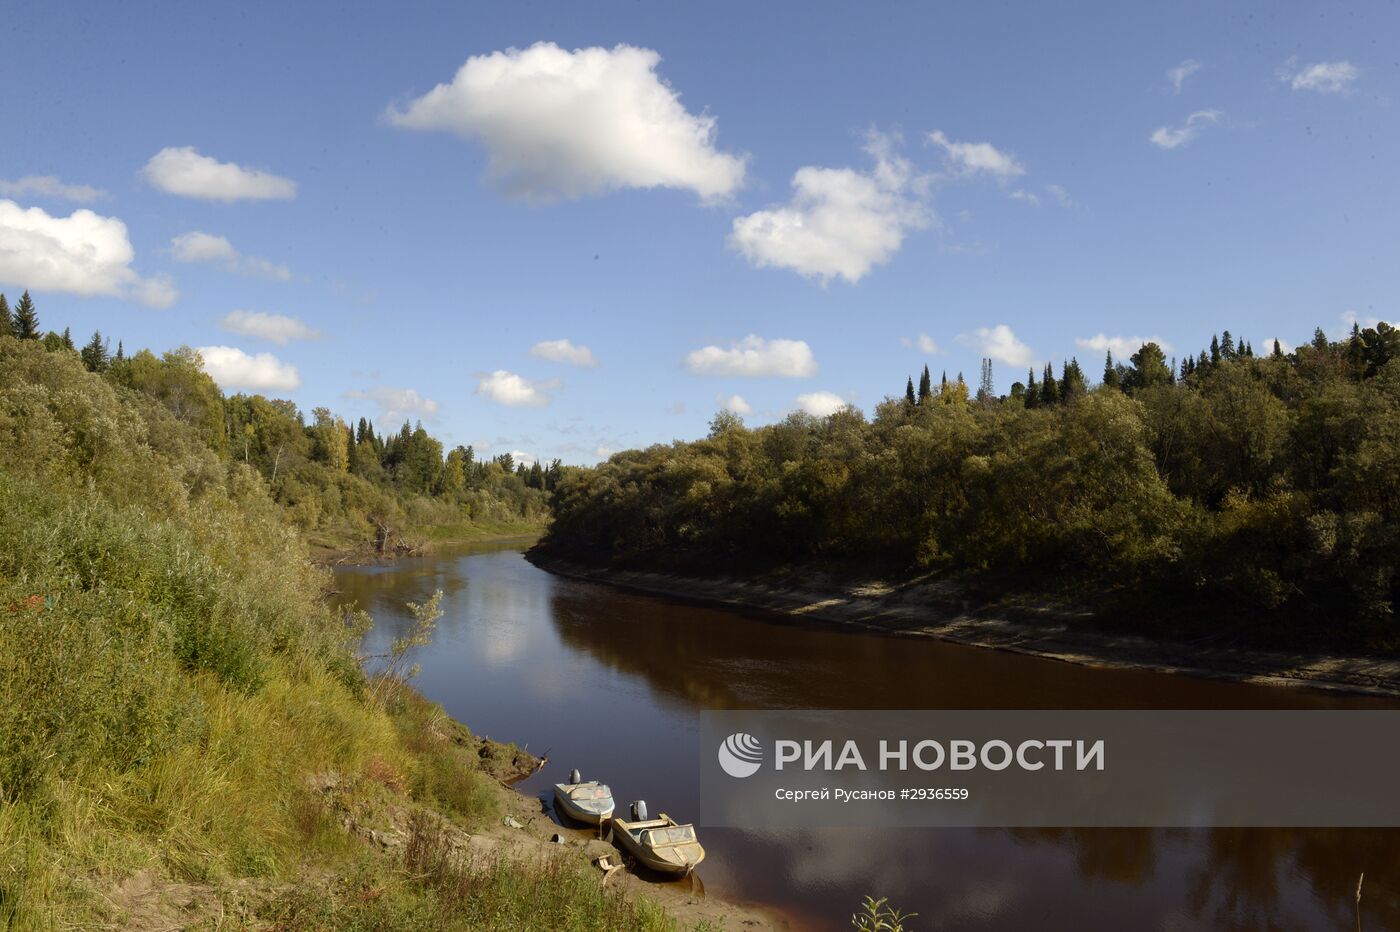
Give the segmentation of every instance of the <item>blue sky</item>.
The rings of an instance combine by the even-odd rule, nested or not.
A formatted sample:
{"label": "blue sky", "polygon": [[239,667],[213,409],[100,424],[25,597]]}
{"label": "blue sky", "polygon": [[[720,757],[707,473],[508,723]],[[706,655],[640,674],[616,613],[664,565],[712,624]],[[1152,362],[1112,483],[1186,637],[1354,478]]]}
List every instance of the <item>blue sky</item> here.
{"label": "blue sky", "polygon": [[[0,291],[33,290],[44,324],[121,337],[127,347],[215,346],[221,382],[354,416],[420,418],[447,442],[589,463],[611,450],[701,434],[717,407],[740,395],[751,424],[848,400],[868,410],[924,365],[975,380],[982,355],[993,355],[999,391],[1035,363],[1077,355],[1092,375],[1100,370],[1105,336],[1121,348],[1147,336],[1194,353],[1222,326],[1259,344],[1398,315],[1400,191],[1397,181],[1400,6],[1275,4],[638,4],[64,4],[17,5],[0,24]],[[532,356],[535,344],[563,339],[571,351]]]}

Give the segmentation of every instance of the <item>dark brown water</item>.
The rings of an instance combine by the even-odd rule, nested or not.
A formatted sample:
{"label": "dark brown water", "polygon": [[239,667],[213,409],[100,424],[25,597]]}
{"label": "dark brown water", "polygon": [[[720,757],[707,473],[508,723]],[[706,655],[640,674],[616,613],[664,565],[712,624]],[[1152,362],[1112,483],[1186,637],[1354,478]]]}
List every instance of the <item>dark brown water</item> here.
{"label": "dark brown water", "polygon": [[[1095,670],[993,651],[783,621],[645,596],[549,575],[513,551],[475,552],[337,571],[342,597],[370,610],[379,622],[370,647],[380,646],[408,624],[403,604],[445,591],[444,612],[433,645],[421,653],[421,690],[479,733],[549,752],[550,766],[520,788],[541,797],[572,767],[611,784],[621,806],[638,797],[683,819],[695,808],[698,711],[707,708],[1166,708],[1397,707],[1398,703],[1143,673]],[[805,929],[849,929],[851,912],[867,892],[918,913],[913,930],[1138,929],[1355,929],[1357,875],[1366,871],[1360,920],[1363,930],[1400,929],[1400,830],[954,830],[749,832],[701,828],[708,856],[700,872],[706,891],[778,907]]]}

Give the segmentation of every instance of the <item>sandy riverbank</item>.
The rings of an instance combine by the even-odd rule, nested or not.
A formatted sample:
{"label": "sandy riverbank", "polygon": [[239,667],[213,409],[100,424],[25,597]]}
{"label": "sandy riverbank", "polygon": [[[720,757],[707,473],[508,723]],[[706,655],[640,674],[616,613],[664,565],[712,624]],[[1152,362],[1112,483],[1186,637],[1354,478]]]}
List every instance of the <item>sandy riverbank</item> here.
{"label": "sandy riverbank", "polygon": [[1352,655],[1328,655],[1209,646],[1153,640],[1138,636],[1108,633],[1092,626],[1092,613],[1046,608],[1040,611],[1018,609],[1016,619],[970,612],[956,587],[941,581],[914,581],[901,584],[836,582],[820,578],[796,585],[787,578],[771,581],[734,578],[708,578],[594,567],[531,551],[526,557],[549,572],[648,593],[837,623],[904,636],[930,637],[954,643],[1001,650],[1094,667],[1144,670],[1269,685],[1332,690],[1400,698],[1400,658]]}

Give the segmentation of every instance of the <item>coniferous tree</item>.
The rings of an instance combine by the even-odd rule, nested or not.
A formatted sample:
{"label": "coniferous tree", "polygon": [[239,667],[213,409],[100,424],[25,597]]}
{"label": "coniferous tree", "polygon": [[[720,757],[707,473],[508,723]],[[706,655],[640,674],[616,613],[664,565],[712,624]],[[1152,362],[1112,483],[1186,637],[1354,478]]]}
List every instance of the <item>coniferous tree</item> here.
{"label": "coniferous tree", "polygon": [[69,327],[65,327],[61,337],[63,346],[65,349],[72,350],[77,350],[71,336],[71,331]]}
{"label": "coniferous tree", "polygon": [[992,362],[991,358],[983,358],[981,364],[981,372],[979,388],[977,398],[980,403],[986,404],[993,400],[995,396]]}
{"label": "coniferous tree", "polygon": [[1114,363],[1110,350],[1106,355],[1106,359],[1103,380],[1103,385],[1108,388],[1117,389],[1121,388],[1121,381],[1117,367]]}
{"label": "coniferous tree", "polygon": [[1313,348],[1321,354],[1326,354],[1330,352],[1330,342],[1322,328],[1318,327],[1315,331],[1312,343]]}
{"label": "coniferous tree", "polygon": [[1210,346],[1210,364],[1215,367],[1220,363],[1222,356],[1222,349],[1220,340],[1213,334]]}
{"label": "coniferous tree", "polygon": [[1076,358],[1073,358],[1063,366],[1063,374],[1060,385],[1060,396],[1062,402],[1069,402],[1084,395],[1087,390],[1087,381]]}
{"label": "coniferous tree", "polygon": [[11,336],[15,335],[15,326],[13,321],[8,303],[4,295],[0,292],[0,336]]}
{"label": "coniferous tree", "polygon": [[1346,353],[1346,359],[1354,374],[1360,374],[1365,366],[1365,351],[1360,324],[1354,321],[1348,341]]}
{"label": "coniferous tree", "polygon": [[1168,369],[1168,384],[1175,385],[1177,382],[1177,364],[1176,357],[1172,356]]}
{"label": "coniferous tree", "polygon": [[1279,340],[1275,337],[1273,344],[1272,357],[1275,359],[1282,359],[1285,357]]}
{"label": "coniferous tree", "polygon": [[1035,408],[1040,407],[1042,400],[1042,396],[1040,388],[1036,380],[1033,367],[1028,370],[1028,379],[1025,388],[1025,406],[1028,408]]}
{"label": "coniferous tree", "polygon": [[26,289],[14,309],[13,315],[15,335],[21,339],[39,340],[41,335],[38,315],[28,291]]}
{"label": "coniferous tree", "polygon": [[1220,344],[1220,353],[1221,357],[1227,360],[1234,360],[1237,356],[1236,346],[1230,331],[1224,330],[1221,335]]}
{"label": "coniferous tree", "polygon": [[1153,341],[1142,345],[1131,358],[1131,365],[1123,386],[1131,392],[1157,385],[1169,384],[1171,372],[1167,365],[1166,358],[1159,345]]}
{"label": "coniferous tree", "polygon": [[1202,349],[1196,361],[1195,369],[1203,371],[1206,370],[1210,367],[1210,361],[1206,351]]}
{"label": "coniferous tree", "polygon": [[911,407],[916,404],[916,395],[911,375],[907,380],[905,397],[906,405]]}
{"label": "coniferous tree", "polygon": [[121,339],[119,341],[117,352],[114,358],[114,361],[121,362],[125,360],[123,345]]}
{"label": "coniferous tree", "polygon": [[1051,364],[1046,362],[1043,372],[1043,377],[1041,385],[1041,393],[1042,403],[1048,407],[1059,403],[1060,399],[1059,385],[1055,378]]}
{"label": "coniferous tree", "polygon": [[109,355],[106,342],[102,338],[100,331],[95,331],[91,339],[80,352],[80,356],[86,368],[91,372],[100,373],[107,370],[109,363]]}
{"label": "coniferous tree", "polygon": [[925,364],[921,377],[918,389],[917,404],[922,405],[929,401],[932,395],[931,379],[928,367]]}

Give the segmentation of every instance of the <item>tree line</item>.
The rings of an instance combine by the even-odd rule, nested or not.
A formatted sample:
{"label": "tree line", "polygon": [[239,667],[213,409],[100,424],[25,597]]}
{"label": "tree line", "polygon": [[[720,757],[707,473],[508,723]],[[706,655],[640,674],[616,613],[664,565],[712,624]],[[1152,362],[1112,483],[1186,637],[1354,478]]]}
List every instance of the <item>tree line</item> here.
{"label": "tree line", "polygon": [[1091,386],[1074,358],[993,395],[990,360],[973,395],[961,375],[934,383],[928,371],[877,406],[872,420],[850,407],[822,419],[797,412],[777,424],[749,430],[732,412],[717,415],[706,438],[620,453],[596,468],[566,473],[554,494],[554,520],[542,546],[569,557],[624,565],[747,573],[781,565],[856,564],[882,573],[947,575],[990,590],[1048,591],[1104,605],[1121,624],[1182,629],[1219,619],[1219,629],[1271,641],[1302,640],[1394,647],[1399,641],[1394,615],[1400,548],[1400,331],[1382,322],[1333,341],[1319,328],[1310,344],[1256,355],[1251,344],[1221,332],[1201,352],[1177,362],[1149,342],[1121,363],[1108,356],[1102,378]]}
{"label": "tree line", "polygon": [[547,499],[564,471],[561,463],[516,462],[510,453],[482,459],[469,444],[448,450],[420,424],[406,421],[397,432],[380,434],[369,419],[361,417],[354,428],[327,407],[313,408],[309,420],[292,401],[253,394],[225,395],[204,371],[197,351],[185,346],[158,356],[146,349],[128,355],[119,340],[115,352],[99,330],[81,347],[76,346],[69,330],[44,332],[32,296],[26,290],[14,306],[0,293],[0,336],[38,343],[50,352],[76,355],[86,369],[114,385],[156,398],[219,455],[255,467],[266,479],[275,499],[303,531],[319,533],[322,543],[339,544],[358,539],[382,539],[385,530],[476,521],[541,523],[548,514]]}

